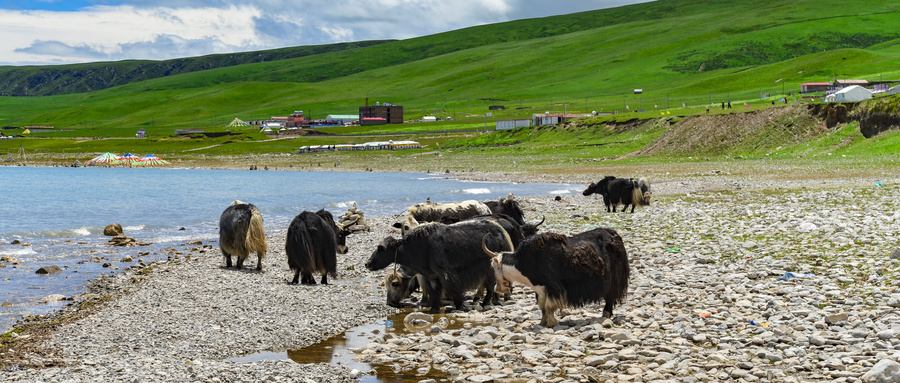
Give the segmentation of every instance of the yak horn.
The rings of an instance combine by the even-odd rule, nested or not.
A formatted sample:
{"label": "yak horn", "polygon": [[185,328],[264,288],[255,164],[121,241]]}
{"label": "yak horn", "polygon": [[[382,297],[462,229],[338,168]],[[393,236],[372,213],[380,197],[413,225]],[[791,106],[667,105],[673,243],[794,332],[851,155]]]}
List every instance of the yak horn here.
{"label": "yak horn", "polygon": [[499,256],[499,254],[491,251],[492,250],[489,250],[486,244],[486,238],[487,238],[489,234],[485,234],[485,235],[482,240],[482,247],[484,252],[494,258]]}
{"label": "yak horn", "polygon": [[539,223],[535,224],[536,229],[538,227],[545,222],[545,218],[547,217],[543,216],[542,215],[542,219]]}

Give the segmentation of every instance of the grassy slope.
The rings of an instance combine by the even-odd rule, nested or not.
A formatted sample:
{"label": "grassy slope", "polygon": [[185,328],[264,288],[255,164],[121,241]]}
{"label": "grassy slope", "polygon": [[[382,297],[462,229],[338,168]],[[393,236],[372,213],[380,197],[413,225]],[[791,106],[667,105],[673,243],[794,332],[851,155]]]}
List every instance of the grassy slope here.
{"label": "grassy slope", "polygon": [[[760,42],[779,41],[785,45],[834,30],[889,39],[889,31],[899,31],[896,5],[873,1],[852,3],[830,1],[778,1],[708,2],[665,1],[559,17],[526,20],[467,29],[376,46],[293,59],[223,68],[162,78],[84,94],[22,98],[0,98],[0,125],[49,125],[78,129],[68,136],[132,136],[137,128],[146,128],[152,137],[168,136],[174,128],[220,128],[234,118],[257,119],[301,109],[318,119],[329,113],[352,114],[366,99],[404,104],[408,119],[424,114],[454,115],[461,127],[482,127],[487,104],[506,104],[510,109],[495,112],[495,119],[527,116],[533,112],[603,110],[649,108],[646,113],[621,115],[617,119],[658,117],[662,113],[651,106],[670,107],[669,116],[701,115],[703,109],[681,109],[681,103],[696,107],[731,99],[740,108],[746,100],[754,111],[770,101],[759,99],[760,94],[796,90],[802,82],[854,77],[899,79],[897,39],[864,48],[827,50],[788,60],[766,63],[758,57],[759,46],[772,50],[770,60],[777,60],[782,52]],[[614,157],[644,146],[663,132],[645,127],[625,135],[571,132],[538,133],[514,150],[537,150],[580,142],[585,150],[570,153],[577,158]],[[670,68],[686,51],[704,59],[709,52],[738,53],[747,48],[755,63],[703,72],[678,73]],[[308,143],[319,143],[318,138],[265,144],[247,151],[280,151]],[[81,143],[65,150],[85,151],[93,145]],[[483,140],[504,143],[504,132]],[[631,94],[632,88],[644,88],[642,96]],[[172,144],[172,150],[181,150],[182,143]],[[755,154],[755,147],[738,148]],[[207,146],[210,142],[197,142],[194,147]],[[214,149],[210,152],[228,153],[225,149]],[[11,150],[13,143],[0,143]]]}

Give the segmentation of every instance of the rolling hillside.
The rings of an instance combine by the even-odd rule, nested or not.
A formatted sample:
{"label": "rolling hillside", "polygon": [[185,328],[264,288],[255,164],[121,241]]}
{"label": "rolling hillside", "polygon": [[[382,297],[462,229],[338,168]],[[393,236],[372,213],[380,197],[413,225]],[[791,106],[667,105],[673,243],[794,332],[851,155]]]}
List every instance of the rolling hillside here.
{"label": "rolling hillside", "polygon": [[[487,105],[502,104],[508,109],[495,112],[492,119],[515,118],[546,111],[569,112],[644,110],[647,117],[660,112],[697,113],[688,109],[727,101],[753,108],[799,90],[799,83],[839,78],[900,79],[900,9],[898,4],[879,1],[844,2],[831,0],[769,1],[693,1],[672,0],[566,15],[481,26],[407,40],[349,44],[322,51],[310,50],[301,57],[218,67],[198,61],[187,70],[152,79],[122,78],[127,84],[86,92],[58,84],[72,82],[60,74],[54,86],[43,85],[44,94],[72,93],[41,97],[0,97],[0,126],[49,125],[83,130],[86,135],[131,135],[139,126],[159,135],[170,135],[173,128],[193,127],[216,128],[235,117],[246,119],[262,118],[301,109],[316,119],[331,113],[350,114],[367,99],[404,105],[409,120],[425,114],[453,116],[456,121],[487,124]],[[2,92],[10,92],[15,83],[35,77],[29,70],[45,73],[106,65],[152,65],[141,61],[54,67],[0,68]],[[632,89],[644,89],[638,96]]]}

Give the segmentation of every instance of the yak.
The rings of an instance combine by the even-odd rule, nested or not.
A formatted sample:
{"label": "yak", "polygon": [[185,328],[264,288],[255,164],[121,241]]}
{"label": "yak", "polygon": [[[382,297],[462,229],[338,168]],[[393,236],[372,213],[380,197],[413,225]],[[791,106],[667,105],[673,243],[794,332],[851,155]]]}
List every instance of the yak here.
{"label": "yak", "polygon": [[[423,284],[422,277],[411,270],[408,267],[402,266],[396,270],[392,270],[386,275],[385,282],[387,297],[387,305],[394,307],[400,307],[402,300],[408,297]],[[473,221],[495,222],[500,225],[511,239],[514,246],[520,242],[526,237],[521,226],[513,218],[503,214],[494,214],[485,216],[477,216],[462,222]],[[421,225],[410,216],[403,223],[403,227],[400,233],[404,234]],[[422,287],[423,293],[422,301],[427,302],[429,297]],[[481,293],[476,293],[477,297]]]}
{"label": "yak", "polygon": [[230,206],[225,209],[220,217],[219,228],[220,233],[219,244],[228,268],[232,267],[232,255],[236,257],[236,267],[241,270],[244,261],[251,252],[256,252],[258,261],[256,270],[262,271],[262,261],[268,249],[266,235],[264,230],[263,219],[257,207],[253,204],[235,200]]}
{"label": "yak", "polygon": [[598,228],[569,237],[555,233],[542,233],[525,239],[514,252],[503,251],[497,254],[491,251],[487,242],[483,241],[482,247],[484,252],[492,257],[492,267],[498,281],[497,293],[504,293],[513,281],[531,287],[537,294],[542,316],[540,326],[552,327],[559,323],[555,315],[556,310],[568,307],[580,307],[588,303],[605,301],[603,316],[612,318],[614,306],[623,302],[627,294],[630,271],[626,249],[620,236],[614,229]]}
{"label": "yak", "polygon": [[452,224],[479,215],[491,215],[491,210],[481,202],[470,200],[454,203],[436,203],[428,201],[414,205],[408,208],[401,221],[394,224],[393,227],[400,228],[402,233],[404,233],[403,223],[412,220],[420,223],[429,222],[439,222],[447,224]]}
{"label": "yak", "polygon": [[383,269],[392,263],[407,267],[410,271],[422,276],[424,281],[421,286],[428,295],[431,313],[440,311],[442,293],[446,294],[453,302],[456,310],[465,310],[463,305],[464,291],[485,287],[485,295],[481,305],[486,306],[495,301],[493,291],[496,283],[495,276],[490,266],[491,258],[485,255],[479,247],[481,238],[486,237],[485,241],[496,247],[506,246],[511,240],[501,226],[495,222],[477,221],[460,222],[452,225],[437,223],[417,227],[398,240],[391,236],[386,237],[377,247],[365,264],[366,268],[371,271]]}
{"label": "yak", "polygon": [[326,210],[322,209],[314,213],[306,210],[295,217],[290,224],[287,232],[285,248],[289,267],[295,273],[291,284],[301,283],[314,286],[316,283],[313,277],[313,272],[321,274],[321,284],[326,285],[328,273],[333,277],[337,277],[337,264],[336,253],[347,254],[346,237],[350,232],[340,228],[335,224],[332,214]]}
{"label": "yak", "polygon": [[617,205],[624,204],[622,211],[624,213],[630,204],[632,214],[636,206],[640,205],[644,206],[650,204],[652,194],[649,181],[643,178],[636,179],[632,178],[628,179],[620,178],[613,176],[607,176],[596,183],[591,183],[583,192],[584,197],[595,193],[602,195],[604,203],[608,211],[616,212]]}

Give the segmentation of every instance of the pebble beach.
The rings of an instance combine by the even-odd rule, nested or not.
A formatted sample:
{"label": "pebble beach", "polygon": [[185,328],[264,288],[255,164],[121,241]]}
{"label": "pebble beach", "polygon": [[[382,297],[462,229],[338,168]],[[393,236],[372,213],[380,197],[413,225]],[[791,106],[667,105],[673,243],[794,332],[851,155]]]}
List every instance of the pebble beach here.
{"label": "pebble beach", "polygon": [[[782,182],[742,179],[712,183],[685,179],[653,183],[654,202],[631,213],[607,213],[599,196],[519,197],[528,220],[547,219],[541,230],[572,234],[597,227],[612,227],[623,237],[632,269],[628,298],[611,319],[601,317],[602,304],[566,309],[553,329],[539,326],[540,312],[529,289],[517,286],[511,300],[485,308],[471,302],[468,311],[451,313],[415,332],[399,324],[366,334],[371,342],[352,351],[355,359],[406,373],[408,381],[489,382],[697,382],[720,381],[771,382],[883,382],[900,380],[900,275],[897,270],[900,263],[900,187],[897,180],[882,180],[879,187],[869,180],[805,180],[785,188]],[[371,231],[348,236],[349,253],[338,257],[339,277],[326,286],[288,285],[291,277],[284,252],[285,231],[268,232],[270,250],[263,262],[263,271],[226,269],[216,242],[192,247],[170,260],[99,278],[65,310],[24,321],[22,325],[67,316],[86,301],[97,305],[88,315],[66,322],[48,334],[22,335],[27,352],[13,350],[0,355],[0,359],[21,361],[0,372],[2,382],[353,382],[373,376],[329,363],[301,364],[281,359],[239,363],[228,359],[261,352],[304,349],[359,325],[382,322],[399,311],[384,304],[383,280],[386,270],[369,272],[362,266],[383,237],[400,235],[390,226],[397,217],[367,217]]]}

